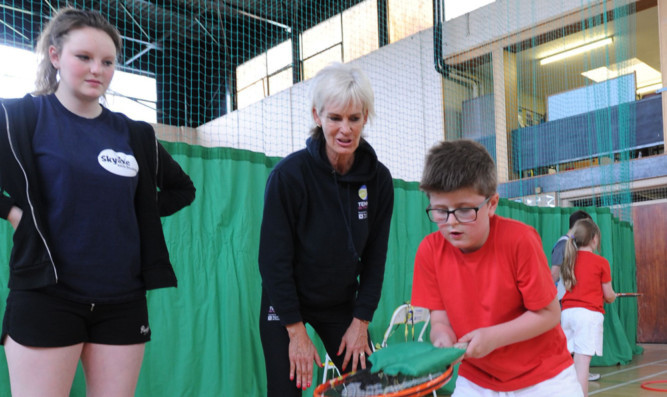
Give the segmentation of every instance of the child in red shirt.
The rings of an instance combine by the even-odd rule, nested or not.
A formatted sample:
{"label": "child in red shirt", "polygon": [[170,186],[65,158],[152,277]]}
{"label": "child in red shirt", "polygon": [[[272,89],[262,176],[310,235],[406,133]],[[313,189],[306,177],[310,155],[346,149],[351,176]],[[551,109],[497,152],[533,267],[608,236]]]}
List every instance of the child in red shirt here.
{"label": "child in red shirt", "polygon": [[522,223],[495,215],[498,202],[496,169],[493,160],[483,146],[473,141],[459,140],[437,144],[428,155],[420,187],[427,193],[430,203],[426,211],[431,221],[437,223],[439,231],[425,237],[416,254],[411,304],[431,309],[431,341],[435,346],[448,347],[458,342],[468,342],[468,347],[459,371],[454,396],[497,396],[504,392],[514,392],[516,396],[544,395],[570,397],[584,395],[577,381],[572,359],[567,351],[566,340],[560,325],[560,307],[556,297],[556,292],[539,236],[533,228]]}
{"label": "child in red shirt", "polygon": [[599,248],[600,238],[600,228],[590,219],[581,219],[574,224],[570,238],[566,243],[563,264],[561,269],[563,282],[567,291],[562,300],[562,326],[565,332],[567,339],[568,350],[574,353],[574,360],[576,373],[585,395],[587,395],[589,366],[593,355],[602,355],[603,343],[603,327],[604,313],[603,302],[611,303],[615,300],[616,295],[611,285],[611,278],[609,261],[593,252]]}

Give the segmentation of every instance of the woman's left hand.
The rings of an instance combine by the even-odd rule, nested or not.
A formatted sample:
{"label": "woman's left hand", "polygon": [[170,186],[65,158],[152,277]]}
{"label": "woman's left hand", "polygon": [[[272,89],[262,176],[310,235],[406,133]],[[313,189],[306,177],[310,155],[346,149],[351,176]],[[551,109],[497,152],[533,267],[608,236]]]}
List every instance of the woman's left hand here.
{"label": "woman's left hand", "polygon": [[359,365],[361,369],[366,369],[366,356],[372,354],[368,339],[368,322],[354,318],[343,337],[337,354],[340,356],[345,351],[345,355],[342,367],[343,371],[346,367],[352,358],[352,371],[356,371]]}

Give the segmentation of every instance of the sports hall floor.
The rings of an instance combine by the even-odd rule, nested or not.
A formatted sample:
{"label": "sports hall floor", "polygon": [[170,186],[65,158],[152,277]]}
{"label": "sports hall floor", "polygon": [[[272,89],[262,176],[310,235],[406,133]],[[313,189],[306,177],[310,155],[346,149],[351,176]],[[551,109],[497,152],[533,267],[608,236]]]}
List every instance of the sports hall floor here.
{"label": "sports hall floor", "polygon": [[667,396],[667,383],[646,385],[649,387],[662,389],[666,392],[651,391],[641,388],[642,383],[650,381],[667,381],[667,344],[640,344],[645,349],[643,354],[635,356],[629,364],[609,367],[591,367],[591,372],[602,374],[600,381],[589,382],[589,396],[602,397],[652,397]]}

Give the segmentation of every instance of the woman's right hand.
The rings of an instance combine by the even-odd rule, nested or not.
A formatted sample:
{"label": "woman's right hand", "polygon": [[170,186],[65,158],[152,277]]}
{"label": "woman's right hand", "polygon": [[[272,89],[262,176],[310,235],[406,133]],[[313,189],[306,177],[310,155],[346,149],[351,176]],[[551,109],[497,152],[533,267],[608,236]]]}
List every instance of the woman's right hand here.
{"label": "woman's right hand", "polygon": [[23,212],[19,207],[15,206],[13,206],[10,210],[7,219],[10,223],[12,227],[16,230],[18,226],[20,221],[22,218]]}
{"label": "woman's right hand", "polygon": [[296,375],[296,387],[305,390],[311,386],[313,371],[313,359],[320,368],[322,363],[315,347],[308,335],[305,326],[302,322],[291,324],[286,326],[290,338],[289,349],[290,371],[290,380],[294,380]]}

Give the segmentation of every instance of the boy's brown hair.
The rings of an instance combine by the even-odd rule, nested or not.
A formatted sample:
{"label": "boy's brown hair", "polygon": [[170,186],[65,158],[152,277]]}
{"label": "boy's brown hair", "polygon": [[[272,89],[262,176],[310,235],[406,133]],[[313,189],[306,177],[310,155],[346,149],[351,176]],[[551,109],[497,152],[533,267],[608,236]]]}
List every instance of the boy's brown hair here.
{"label": "boy's brown hair", "polygon": [[427,193],[434,192],[451,192],[463,188],[471,188],[487,198],[496,193],[497,185],[497,173],[494,161],[484,146],[474,141],[462,139],[453,141],[443,141],[431,148],[427,157],[420,185],[420,189]]}
{"label": "boy's brown hair", "polygon": [[569,220],[569,229],[572,229],[577,221],[581,219],[591,219],[591,216],[586,212],[582,210],[578,210],[576,211],[570,215]]}

